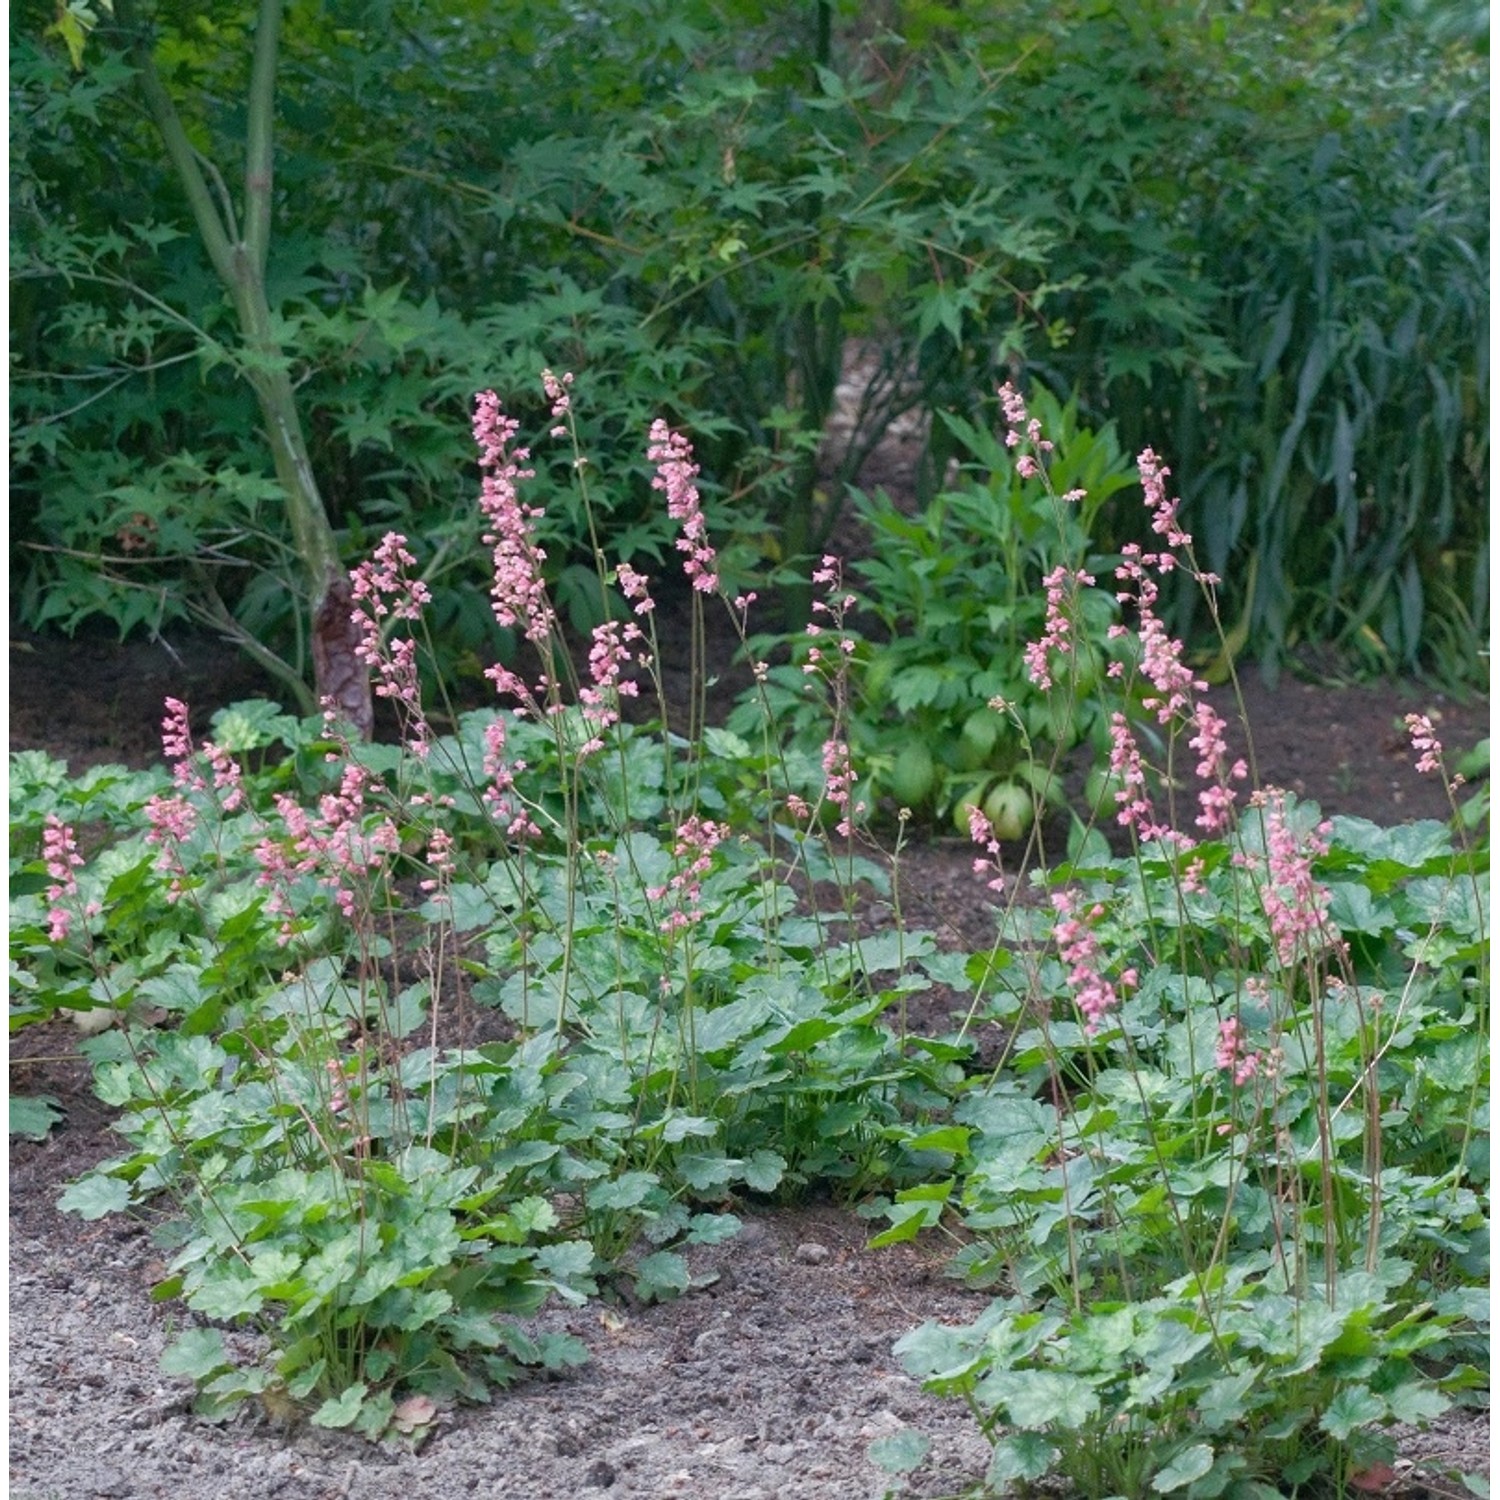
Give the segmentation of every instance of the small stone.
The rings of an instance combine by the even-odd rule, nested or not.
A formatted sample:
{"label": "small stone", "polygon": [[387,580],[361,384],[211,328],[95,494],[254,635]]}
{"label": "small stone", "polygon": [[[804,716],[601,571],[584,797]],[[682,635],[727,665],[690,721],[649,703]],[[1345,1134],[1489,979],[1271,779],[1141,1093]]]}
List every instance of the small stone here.
{"label": "small stone", "polygon": [[795,1259],[802,1264],[817,1265],[826,1262],[830,1257],[830,1252],[827,1247],[819,1243],[810,1241],[799,1244],[794,1251]]}

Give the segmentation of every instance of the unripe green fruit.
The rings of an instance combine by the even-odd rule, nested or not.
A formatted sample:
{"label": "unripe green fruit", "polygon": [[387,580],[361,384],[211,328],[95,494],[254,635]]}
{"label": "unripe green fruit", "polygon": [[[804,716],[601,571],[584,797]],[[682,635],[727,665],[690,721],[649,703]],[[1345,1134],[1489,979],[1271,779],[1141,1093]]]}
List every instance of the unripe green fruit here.
{"label": "unripe green fruit", "polygon": [[956,758],[960,769],[968,771],[977,770],[989,761],[1000,736],[1001,722],[993,710],[986,707],[973,711],[965,721],[959,739]]}
{"label": "unripe green fruit", "polygon": [[953,812],[953,823],[956,831],[965,838],[970,836],[969,814],[971,809],[980,805],[980,793],[976,791],[965,795],[955,806]]}
{"label": "unripe green fruit", "polygon": [[899,806],[915,808],[923,804],[931,793],[935,776],[935,767],[932,755],[924,743],[917,741],[907,745],[897,757],[890,775],[890,789]]}
{"label": "unripe green fruit", "polygon": [[989,793],[983,804],[984,811],[995,831],[996,837],[1003,841],[1016,841],[1024,837],[1034,821],[1035,806],[1032,794],[1027,789],[1012,782],[1002,782]]}

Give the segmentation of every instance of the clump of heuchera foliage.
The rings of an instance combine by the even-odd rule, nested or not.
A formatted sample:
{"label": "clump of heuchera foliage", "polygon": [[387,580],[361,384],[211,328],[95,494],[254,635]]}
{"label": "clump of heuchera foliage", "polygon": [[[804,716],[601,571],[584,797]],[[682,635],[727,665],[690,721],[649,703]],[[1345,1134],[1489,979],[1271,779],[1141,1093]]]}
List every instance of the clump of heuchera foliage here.
{"label": "clump of heuchera foliage", "polygon": [[[397,744],[358,744],[332,716],[299,722],[266,705],[233,705],[196,741],[186,704],[167,702],[164,773],[68,778],[42,757],[18,757],[13,838],[35,850],[11,917],[22,1021],[76,1009],[118,1023],[85,1044],[130,1150],[70,1187],[64,1205],[91,1218],[169,1195],[181,1208],[164,1294],[198,1315],[168,1356],[213,1413],[250,1396],[286,1398],[320,1424],[410,1434],[451,1404],[585,1357],[576,1340],[534,1338],[516,1321],[551,1297],[578,1301],[621,1279],[646,1300],[692,1289],[692,1247],[728,1236],[758,1195],[832,1185],[888,1224],[876,1245],[932,1231],[953,1236],[956,1272],[995,1297],[973,1327],[921,1327],[899,1347],[931,1389],[964,1396],[995,1445],[989,1481],[999,1489],[1060,1471],[1081,1495],[1267,1496],[1280,1481],[1345,1489],[1388,1457],[1387,1424],[1426,1420],[1481,1380],[1486,1218],[1487,855],[1434,822],[1384,830],[1248,784],[1248,763],[1158,610],[1162,580],[1183,570],[1212,595],[1156,454],[1138,460],[1154,543],[1112,559],[1119,616],[1101,629],[1085,598],[1103,572],[1074,558],[1047,573],[1042,629],[1023,654],[1034,687],[1066,695],[1082,648],[1106,653],[1121,705],[1109,722],[1119,856],[1091,829],[1065,860],[1006,868],[1007,844],[984,809],[966,809],[977,885],[996,912],[994,946],[966,956],[902,925],[861,932],[849,920],[856,885],[891,896],[848,726],[860,660],[839,559],[823,558],[802,676],[823,707],[817,735],[788,744],[766,695],[758,745],[693,713],[687,735],[667,729],[651,579],[600,561],[601,621],[576,651],[553,607],[518,425],[488,392],[474,406],[493,613],[523,652],[487,673],[499,703],[452,721],[427,710],[420,667],[429,594],[414,541],[391,532],[352,577],[360,655],[398,722]],[[712,603],[744,640],[754,595],[729,595],[708,533],[690,442],[657,423],[647,446],[676,533],[696,649]],[[999,393],[1017,480],[1047,488],[1055,451],[1019,392]],[[939,983],[961,1003],[941,1037],[908,1029],[907,1000]],[[266,1333],[266,1358],[249,1366],[231,1356],[219,1326],[236,1321]],[[554,438],[574,438],[572,378],[546,375]],[[1446,775],[1432,723],[1411,717],[1420,769]],[[656,698],[656,722],[620,710]]]}

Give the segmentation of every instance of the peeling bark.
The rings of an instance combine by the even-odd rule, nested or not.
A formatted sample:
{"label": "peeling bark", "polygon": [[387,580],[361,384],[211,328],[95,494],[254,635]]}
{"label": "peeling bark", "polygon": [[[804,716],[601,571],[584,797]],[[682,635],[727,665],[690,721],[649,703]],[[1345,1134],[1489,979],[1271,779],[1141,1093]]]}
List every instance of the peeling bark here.
{"label": "peeling bark", "polygon": [[364,739],[370,739],[373,729],[373,707],[369,672],[355,652],[360,637],[352,618],[353,601],[352,586],[346,574],[330,579],[322,597],[315,602],[311,635],[311,648],[318,691],[325,706],[331,702],[336,712]]}

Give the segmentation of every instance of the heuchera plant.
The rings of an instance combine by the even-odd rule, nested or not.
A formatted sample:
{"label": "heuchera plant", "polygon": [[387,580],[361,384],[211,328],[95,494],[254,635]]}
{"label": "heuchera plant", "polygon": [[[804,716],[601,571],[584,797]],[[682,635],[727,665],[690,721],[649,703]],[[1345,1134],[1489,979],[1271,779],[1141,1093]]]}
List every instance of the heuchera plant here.
{"label": "heuchera plant", "polygon": [[[1367,1488],[1394,1454],[1383,1424],[1426,1420],[1484,1377],[1464,1357],[1470,1330],[1487,1325],[1478,1297],[1487,1268],[1486,1163],[1472,1147],[1487,1123],[1488,1062],[1470,1039],[1485,1026],[1488,981],[1487,854],[1454,848],[1441,824],[1385,831],[1356,819],[1326,819],[1276,788],[1238,799],[1250,767],[1228,751],[1227,728],[1156,611],[1161,578],[1185,568],[1213,601],[1214,578],[1198,567],[1160,459],[1148,449],[1138,463],[1156,548],[1126,547],[1114,575],[1130,623],[1110,629],[1125,650],[1108,671],[1137,694],[1165,748],[1166,809],[1154,800],[1140,734],[1124,712],[1111,717],[1115,818],[1133,853],[1122,860],[1087,842],[1072,864],[1033,875],[1050,911],[1012,904],[1004,917],[990,1016],[1012,1027],[1002,1068],[954,1109],[972,1134],[949,1194],[898,1193],[882,1243],[943,1223],[965,1230],[960,1272],[1005,1293],[971,1329],[925,1326],[897,1347],[931,1389],[964,1396],[996,1446],[988,1480],[1001,1491],[1060,1473],[1079,1494],[1276,1495],[1289,1484]],[[1049,583],[1045,632],[1026,654],[1032,681],[1046,688],[1073,651],[1075,595],[1092,577],[1060,569]],[[1049,445],[1015,391],[1001,392],[1019,468],[1043,477]],[[1422,771],[1446,775],[1430,721],[1407,718]],[[1181,742],[1196,774],[1191,835],[1178,826]],[[979,812],[970,818],[980,874],[996,870],[1001,850]]]}
{"label": "heuchera plant", "polygon": [[[22,1023],[69,1011],[118,1023],[83,1044],[130,1149],[71,1186],[63,1204],[88,1217],[175,1205],[157,1231],[173,1257],[160,1291],[200,1316],[167,1353],[213,1414],[251,1396],[370,1434],[421,1432],[454,1400],[480,1400],[533,1366],[563,1369],[585,1351],[530,1319],[550,1296],[577,1301],[620,1281],[644,1300],[692,1288],[691,1246],[725,1238],[749,1197],[831,1182],[888,1222],[876,1245],[935,1229],[954,1237],[954,1272],[997,1296],[972,1327],[923,1326],[898,1346],[913,1375],[967,1402],[995,1447],[988,1481],[1002,1491],[1059,1472],[1083,1495],[1265,1496],[1284,1486],[1366,1487],[1390,1454],[1386,1424],[1427,1420],[1481,1381],[1487,1346],[1487,850],[1433,822],[1386,830],[1259,789],[1158,608],[1163,581],[1183,569],[1214,599],[1154,453],[1138,462],[1156,543],[1119,556],[1109,675],[1124,704],[1109,720],[1117,858],[1095,827],[1072,840],[1070,863],[1027,872],[982,806],[966,810],[977,880],[998,899],[995,946],[966,958],[902,927],[862,934],[849,919],[858,883],[897,893],[866,853],[867,785],[849,739],[852,595],[827,557],[803,674],[826,691],[820,753],[785,748],[765,697],[755,742],[705,723],[702,607],[717,596],[743,638],[754,596],[727,597],[703,520],[690,445],[661,425],[649,445],[688,581],[695,688],[685,735],[666,728],[652,582],[626,565],[600,574],[601,618],[576,668],[550,599],[517,427],[486,394],[475,408],[494,614],[528,653],[488,673],[505,707],[441,719],[424,705],[418,663],[428,601],[411,541],[393,532],[352,576],[360,657],[399,724],[399,744],[353,742],[333,717],[296,722],[265,705],[233,705],[196,744],[185,704],[169,702],[163,742],[171,773],[66,775],[42,756],[16,759],[13,951]],[[1099,564],[1064,556],[1046,575],[1038,634],[1018,656],[1036,691],[1068,693]],[[1050,484],[1050,441],[1015,389],[1004,388],[1007,448],[1026,483]],[[905,998],[940,982],[969,1006],[945,1038],[908,1031]],[[545,377],[556,438],[571,439],[582,506],[591,480],[572,425],[570,380]],[[1432,724],[1409,723],[1422,770],[1448,776]],[[623,711],[650,689],[658,696],[654,727]],[[981,1028],[999,1040],[988,1068],[973,1063]]]}
{"label": "heuchera plant", "polygon": [[[216,1327],[192,1327],[168,1354],[169,1369],[196,1378],[209,1413],[254,1395],[372,1435],[430,1425],[442,1401],[480,1398],[530,1364],[558,1368],[583,1357],[576,1341],[521,1326],[550,1295],[576,1300],[619,1278],[645,1300],[690,1286],[682,1248],[733,1233],[736,1195],[794,1190],[808,1181],[914,1180],[914,1157],[891,1131],[925,1118],[956,1077],[959,1050],[903,1040],[882,1018],[935,954],[920,935],[864,943],[816,912],[794,915],[792,885],[881,875],[855,855],[856,777],[835,714],[822,764],[800,772],[718,730],[690,740],[623,722],[621,703],[659,680],[650,582],[626,566],[599,582],[624,600],[593,630],[579,681],[548,595],[516,426],[487,392],[474,411],[495,619],[527,641],[531,657],[487,674],[509,707],[459,717],[455,733],[440,734],[423,701],[417,654],[428,594],[407,539],[392,532],[351,576],[358,655],[399,724],[398,746],[354,741],[333,714],[302,723],[244,704],[220,714],[214,736],[194,742],[186,704],[169,699],[162,737],[171,777],[97,781],[70,790],[46,774],[41,825],[43,890],[16,910],[15,947],[37,974],[33,1019],[70,1005],[121,1023],[86,1045],[131,1150],[71,1187],[63,1204],[89,1217],[175,1199],[181,1213],[159,1231],[176,1253],[160,1289],[216,1323],[253,1323],[264,1342],[237,1346]],[[648,451],[678,535],[695,616],[720,587],[686,440],[658,423]],[[569,379],[545,376],[557,436],[571,436]],[[104,848],[87,866],[76,848],[81,823],[100,823]],[[835,645],[823,670],[837,701],[846,653]],[[824,807],[831,809],[843,855],[821,842]],[[255,768],[249,757],[279,743],[291,754]],[[741,629],[752,598],[725,599]],[[843,609],[830,565],[831,616]]]}

